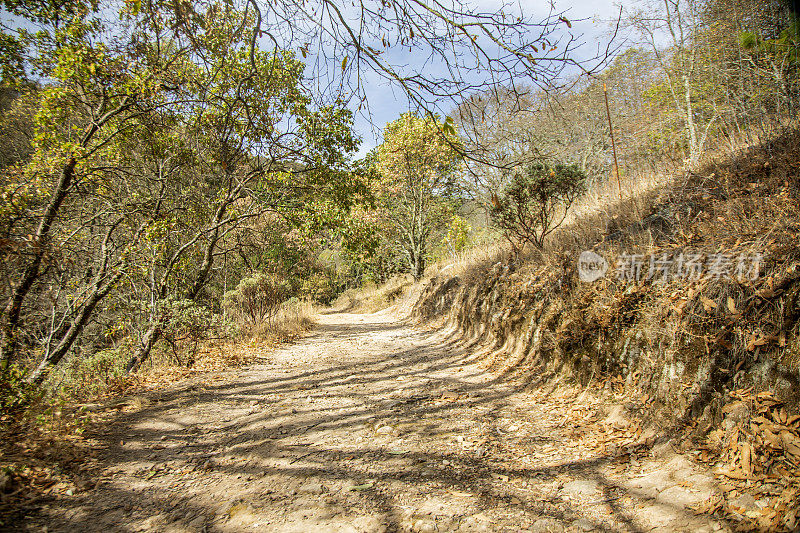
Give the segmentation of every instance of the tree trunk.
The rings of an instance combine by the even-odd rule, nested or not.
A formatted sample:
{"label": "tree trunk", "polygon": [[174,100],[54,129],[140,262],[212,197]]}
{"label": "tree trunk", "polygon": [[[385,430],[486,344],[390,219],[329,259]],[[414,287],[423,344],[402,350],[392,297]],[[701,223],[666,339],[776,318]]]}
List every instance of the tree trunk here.
{"label": "tree trunk", "polygon": [[93,293],[79,313],[73,320],[65,335],[54,349],[44,357],[37,369],[27,378],[27,382],[32,385],[38,385],[42,383],[54,365],[58,363],[69,351],[91,317],[95,308],[109,293],[118,280],[122,277],[124,271],[120,271],[111,278],[104,287],[100,285],[100,278]]}
{"label": "tree trunk", "polygon": [[[197,276],[191,288],[186,294],[186,299],[195,301],[210,276],[213,265],[216,246],[220,239],[219,227],[215,227],[204,252],[203,261]],[[162,337],[162,319],[157,317],[144,336],[142,344],[126,365],[126,373],[137,369],[149,356],[156,342]],[[212,226],[217,226],[224,218],[228,206],[232,200],[229,198],[218,207],[212,220]],[[162,299],[166,289],[166,280],[162,280],[161,292]]]}
{"label": "tree trunk", "polygon": [[160,339],[162,332],[161,324],[159,320],[156,323],[152,324],[144,336],[142,342],[134,355],[129,361],[126,367],[126,372],[130,372],[138,368],[147,358],[151,352],[154,345]]}
{"label": "tree trunk", "polygon": [[63,169],[55,190],[43,214],[33,242],[35,253],[34,258],[25,270],[10,299],[3,313],[4,317],[2,328],[2,342],[0,346],[0,371],[4,370],[15,358],[17,349],[16,333],[19,323],[22,305],[39,274],[41,263],[45,255],[52,225],[73,181],[75,167],[77,162],[75,158],[71,158]]}
{"label": "tree trunk", "polygon": [[697,163],[700,156],[695,122],[693,105],[691,99],[691,82],[688,75],[684,75],[685,97],[685,111],[687,123],[687,138],[689,146],[689,165],[692,170]]}
{"label": "tree trunk", "polygon": [[415,280],[418,281],[423,277],[425,268],[425,262],[424,258],[421,253],[416,253],[413,262],[413,275]]}

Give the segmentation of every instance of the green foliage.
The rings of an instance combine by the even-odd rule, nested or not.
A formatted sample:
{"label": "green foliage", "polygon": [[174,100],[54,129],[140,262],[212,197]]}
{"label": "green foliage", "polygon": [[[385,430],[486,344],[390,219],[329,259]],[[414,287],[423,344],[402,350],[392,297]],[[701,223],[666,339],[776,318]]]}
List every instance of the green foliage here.
{"label": "green foliage", "polygon": [[58,25],[64,21],[69,21],[77,17],[81,17],[98,8],[98,1],[90,1],[70,0],[69,2],[44,0],[3,0],[0,4],[10,13],[44,24],[51,24]]}
{"label": "green foliage", "polygon": [[302,281],[300,292],[304,295],[309,297],[316,301],[325,305],[330,304],[338,295],[339,291],[337,282],[330,274],[322,272],[315,272]]}
{"label": "green foliage", "polygon": [[123,385],[125,380],[125,364],[127,360],[127,346],[105,349],[83,357],[73,359],[70,364],[66,365],[58,372],[52,376],[52,381],[58,385],[50,392],[54,397],[69,401],[79,401],[97,397]]}
{"label": "green foliage", "polygon": [[192,300],[168,300],[163,307],[163,312],[165,317],[163,331],[164,335],[174,341],[181,340],[191,340],[194,344],[207,337],[212,330],[213,314],[209,308]]}
{"label": "green foliage", "polygon": [[515,251],[519,253],[526,244],[531,244],[538,249],[543,249],[545,238],[563,222],[569,208],[578,196],[584,192],[586,185],[586,175],[575,165],[535,163],[528,166],[522,171],[515,172],[503,192],[498,196],[494,196],[491,214],[494,223],[502,229]]}
{"label": "green foliage", "polygon": [[468,247],[471,242],[472,227],[465,219],[458,215],[453,215],[446,233],[440,244],[448,257],[453,257]]}
{"label": "green foliage", "polygon": [[227,292],[223,299],[223,307],[231,313],[241,317],[251,324],[257,324],[266,320],[271,320],[281,303],[290,297],[290,287],[286,280],[275,274],[256,273],[252,276],[242,279],[234,290]]}
{"label": "green foliage", "polygon": [[18,365],[13,364],[8,366],[0,375],[0,413],[10,413],[23,408],[28,404],[31,395],[31,391],[24,381],[25,373]]}
{"label": "green foliage", "polygon": [[436,117],[421,118],[409,112],[386,126],[383,144],[378,147],[375,167],[381,177],[376,194],[381,212],[389,233],[405,252],[411,273],[417,280],[422,276],[429,254],[434,234],[440,234],[446,227],[461,201],[458,179],[462,159],[460,153],[461,144],[450,121],[441,123]]}
{"label": "green foliage", "polygon": [[13,86],[26,78],[24,66],[24,47],[18,38],[0,31],[0,85]]}

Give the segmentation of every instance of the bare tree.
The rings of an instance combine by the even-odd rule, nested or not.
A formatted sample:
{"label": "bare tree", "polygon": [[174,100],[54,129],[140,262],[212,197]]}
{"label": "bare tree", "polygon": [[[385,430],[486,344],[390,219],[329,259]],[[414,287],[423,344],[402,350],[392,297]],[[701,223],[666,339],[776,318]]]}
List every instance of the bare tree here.
{"label": "bare tree", "polygon": [[628,22],[636,30],[643,41],[652,51],[662,72],[666,79],[672,102],[684,121],[688,153],[687,164],[691,169],[697,164],[711,128],[719,116],[716,103],[712,98],[712,109],[703,116],[698,113],[698,82],[702,72],[702,49],[696,44],[703,29],[702,9],[704,3],[700,0],[650,0],[645,7],[628,13]]}

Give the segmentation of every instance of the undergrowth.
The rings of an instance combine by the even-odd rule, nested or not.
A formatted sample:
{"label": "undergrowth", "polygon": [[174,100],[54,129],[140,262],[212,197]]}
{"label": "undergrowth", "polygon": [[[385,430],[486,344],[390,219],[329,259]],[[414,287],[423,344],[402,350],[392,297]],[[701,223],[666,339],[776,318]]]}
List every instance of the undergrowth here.
{"label": "undergrowth", "polygon": [[400,275],[392,278],[381,286],[370,283],[359,289],[349,289],[345,291],[333,302],[332,309],[338,312],[361,313],[370,313],[385,309],[401,300],[408,295],[414,284],[413,278],[409,275]]}

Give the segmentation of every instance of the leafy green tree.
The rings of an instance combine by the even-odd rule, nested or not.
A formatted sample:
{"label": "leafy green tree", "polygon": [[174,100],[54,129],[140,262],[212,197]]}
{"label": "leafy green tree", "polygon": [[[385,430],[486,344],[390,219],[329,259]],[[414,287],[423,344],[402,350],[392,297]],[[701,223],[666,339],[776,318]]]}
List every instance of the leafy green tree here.
{"label": "leafy green tree", "polygon": [[408,112],[387,126],[384,133],[384,142],[378,147],[376,167],[382,178],[378,195],[382,211],[392,228],[395,238],[405,251],[410,271],[417,280],[423,275],[430,250],[432,233],[441,231],[450,220],[459,199],[459,186],[457,180],[461,158],[459,150],[460,144],[452,127],[444,128],[447,124],[431,118],[422,118]]}
{"label": "leafy green tree", "polygon": [[454,257],[467,248],[470,242],[470,235],[472,232],[472,227],[465,219],[458,215],[453,215],[442,242],[449,256]]}
{"label": "leafy green tree", "polygon": [[24,52],[27,66],[49,82],[36,90],[30,159],[4,169],[2,178],[4,214],[10,215],[1,231],[11,249],[4,263],[9,288],[2,311],[0,357],[0,368],[19,362],[21,351],[40,354],[41,361],[28,380],[35,383],[44,379],[50,367],[71,351],[101,304],[130,267],[130,253],[149,223],[133,214],[154,216],[154,209],[133,198],[122,200],[116,194],[124,184],[116,182],[119,156],[115,149],[123,131],[160,105],[160,66],[174,59],[177,49],[160,51],[156,63],[147,65],[131,58],[132,49],[116,41],[102,39],[105,28],[93,11],[94,6],[76,3],[67,11],[52,10],[50,4],[7,3],[11,11],[41,22],[44,28],[32,36],[21,31],[28,48]]}
{"label": "leafy green tree", "polygon": [[193,46],[204,51],[201,59],[181,69],[186,82],[177,92],[186,103],[177,126],[179,135],[188,135],[187,148],[192,155],[192,169],[184,174],[185,183],[177,193],[184,198],[188,190],[192,209],[181,213],[164,234],[162,251],[154,264],[159,273],[151,284],[151,299],[149,324],[127,368],[134,369],[144,361],[161,335],[163,318],[156,310],[159,302],[176,291],[183,299],[198,300],[210,281],[217,258],[233,250],[236,245],[235,235],[272,211],[287,220],[307,222],[319,210],[309,209],[309,204],[326,200],[343,205],[348,203],[358,182],[351,181],[347,166],[348,154],[354,152],[357,142],[352,133],[352,115],[340,102],[316,108],[302,85],[304,66],[291,51],[279,50],[272,52],[252,51],[250,39],[238,27],[247,16],[228,7],[217,7],[215,13],[218,17],[206,24],[206,33],[193,39]]}
{"label": "leafy green tree", "polygon": [[493,198],[492,219],[502,229],[515,254],[521,253],[527,243],[540,250],[544,247],[546,237],[562,224],[566,217],[569,208],[585,189],[585,174],[575,165],[537,163],[527,166],[524,170],[515,172],[503,192]]}

